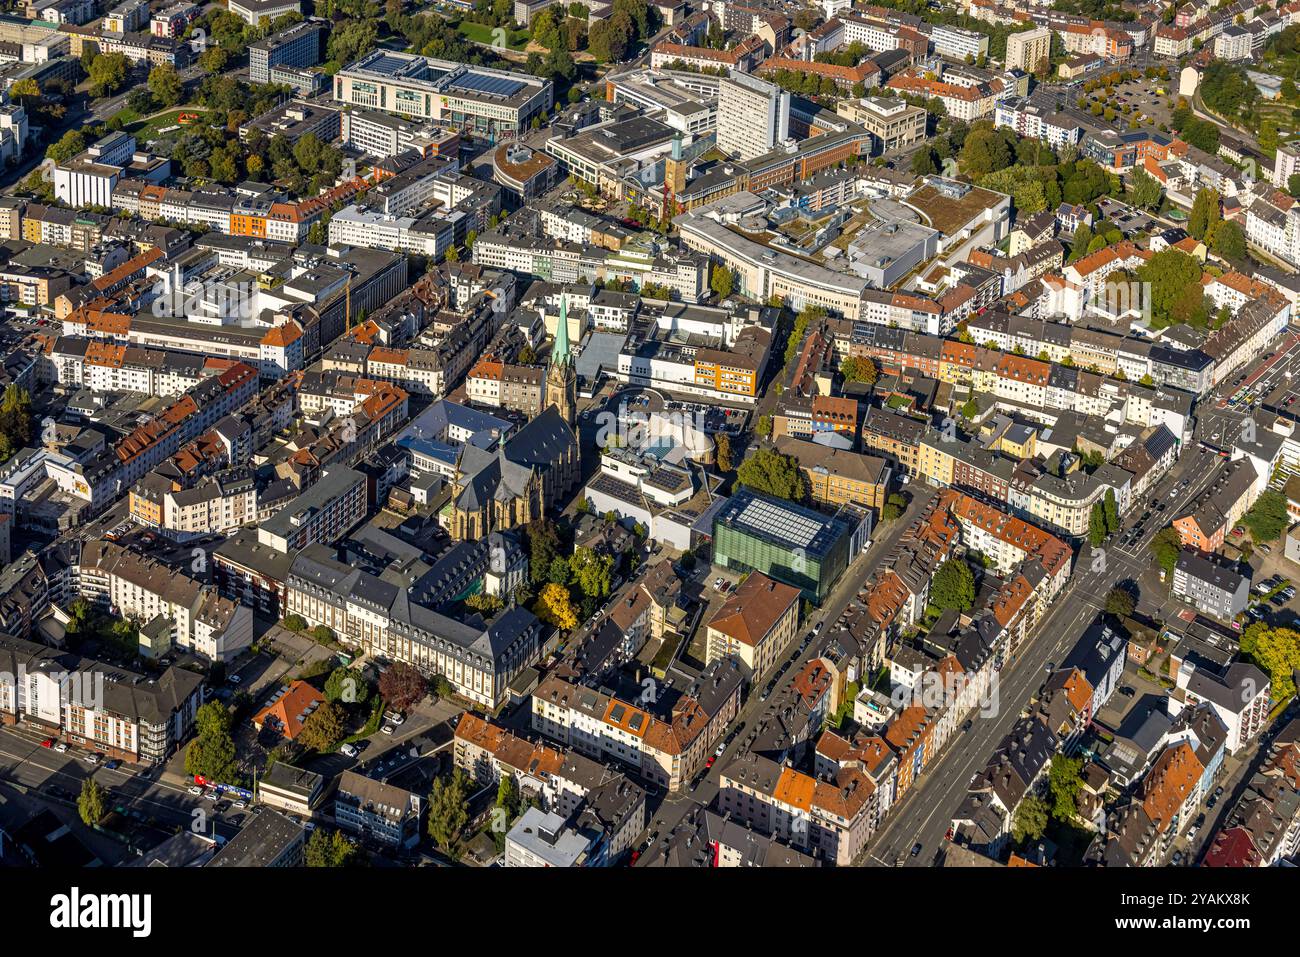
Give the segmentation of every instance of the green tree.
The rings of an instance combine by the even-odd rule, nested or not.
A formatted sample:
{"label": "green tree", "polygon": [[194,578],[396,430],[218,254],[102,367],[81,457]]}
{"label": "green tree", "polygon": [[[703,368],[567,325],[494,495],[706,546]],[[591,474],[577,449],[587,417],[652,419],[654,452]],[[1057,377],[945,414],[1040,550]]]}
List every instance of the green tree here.
{"label": "green tree", "polygon": [[930,595],[930,603],[942,610],[966,611],[973,607],[975,596],[975,585],[973,573],[967,564],[960,559],[950,558],[939,566],[931,582]]}
{"label": "green tree", "polygon": [[972,179],[977,179],[1008,166],[1012,160],[1012,151],[1001,132],[993,128],[991,123],[982,121],[974,124],[966,137],[959,156],[959,166],[962,172]]}
{"label": "green tree", "polygon": [[901,518],[906,509],[907,501],[900,493],[891,493],[887,499],[881,510],[881,519],[886,522],[891,522]]}
{"label": "green tree", "polygon": [[59,140],[48,147],[46,151],[46,157],[53,160],[57,163],[64,163],[85,150],[88,144],[81,130],[73,129],[65,132]]}
{"label": "green tree", "polygon": [[1203,188],[1197,192],[1188,220],[1187,231],[1195,239],[1204,240],[1221,219],[1220,194],[1213,189]]}
{"label": "green tree", "polygon": [[78,810],[80,818],[85,825],[92,827],[96,826],[103,820],[107,813],[107,796],[104,790],[92,776],[83,779],[81,790],[78,799]]}
{"label": "green tree", "polygon": [[797,460],[792,456],[783,454],[771,449],[762,448],[741,462],[737,472],[737,483],[758,492],[797,502],[803,500],[807,493],[807,485]]}
{"label": "green tree", "polygon": [[1150,548],[1154,561],[1166,573],[1166,577],[1171,576],[1177,563],[1182,548],[1181,539],[1177,530],[1170,526],[1161,530],[1153,537]]}
{"label": "green tree", "polygon": [[1051,814],[1052,818],[1067,825],[1071,823],[1078,812],[1078,796],[1082,787],[1081,771],[1083,762],[1081,758],[1071,758],[1061,754],[1057,754],[1052,757],[1048,780],[1048,790],[1052,801]]}
{"label": "green tree", "polygon": [[304,859],[307,867],[320,868],[340,868],[352,865],[360,853],[358,846],[350,841],[338,830],[328,831],[317,828],[309,837],[304,850]]}
{"label": "green tree", "polygon": [[233,718],[230,711],[225,704],[214,700],[202,705],[196,713],[195,722],[196,735],[186,750],[185,769],[188,775],[201,775],[209,780],[225,783],[233,783],[237,773],[236,750],[232,735]]}
{"label": "green tree", "polygon": [[1215,254],[1225,259],[1237,261],[1245,260],[1247,253],[1246,238],[1241,226],[1236,221],[1223,221],[1216,226],[1211,237],[1211,246]]}
{"label": "green tree", "polygon": [[1023,799],[1017,808],[1012,823],[1012,837],[1019,844],[1029,841],[1035,841],[1041,838],[1046,829],[1049,818],[1049,806],[1043,798],[1031,794]]}
{"label": "green tree", "polygon": [[599,554],[590,548],[580,546],[569,560],[572,580],[580,589],[584,597],[598,600],[606,598],[610,593],[614,562],[613,555]]}
{"label": "green tree", "polygon": [[364,704],[369,697],[370,688],[361,672],[347,667],[339,667],[332,672],[324,687],[324,693],[328,701],[349,704]]}
{"label": "green tree", "polygon": [[734,275],[729,268],[721,264],[715,264],[712,270],[710,286],[712,290],[719,298],[724,299],[732,294],[734,283]]}
{"label": "green tree", "polygon": [[1187,291],[1191,289],[1198,302],[1202,299],[1200,280],[1202,272],[1201,265],[1196,258],[1174,248],[1166,248],[1155,254],[1135,270],[1138,281],[1149,283],[1151,305],[1154,318],[1158,326],[1167,325],[1175,321],[1176,308],[1182,298],[1185,304]]}
{"label": "green tree", "polygon": [[877,381],[879,373],[876,364],[868,357],[855,357],[851,356],[844,359],[841,364],[840,371],[846,382],[862,382],[868,384],[873,384]]}
{"label": "green tree", "polygon": [[92,98],[100,98],[109,96],[117,92],[125,85],[129,70],[129,62],[125,54],[119,53],[101,54],[94,60],[89,72],[90,87],[89,91]]}
{"label": "green tree", "polygon": [[1242,519],[1242,524],[1247,528],[1254,542],[1272,542],[1278,539],[1289,524],[1286,495],[1276,490],[1270,489],[1262,493]]}
{"label": "green tree", "polygon": [[1117,531],[1120,525],[1115,494],[1113,489],[1108,488],[1105,493],[1103,499],[1103,504],[1105,524],[1106,530],[1108,534]]}
{"label": "green tree", "polygon": [[1136,605],[1133,595],[1129,590],[1119,586],[1114,586],[1108,594],[1105,607],[1108,614],[1120,619],[1130,617],[1134,612]]}
{"label": "green tree", "polygon": [[755,426],[755,430],[760,437],[767,438],[771,435],[773,428],[773,422],[771,414],[763,414],[759,419]]}
{"label": "green tree", "polygon": [[449,854],[455,854],[458,849],[462,832],[469,821],[469,779],[463,770],[457,766],[450,777],[442,777],[435,782],[429,798],[428,821],[427,827],[429,835],[442,850]]}
{"label": "green tree", "polygon": [[1099,502],[1094,502],[1091,509],[1089,519],[1089,543],[1095,548],[1101,545],[1107,534],[1104,506]]}
{"label": "green tree", "polygon": [[332,25],[327,42],[327,60],[345,66],[358,59],[376,46],[378,39],[377,21],[366,19],[357,19],[336,22]]}
{"label": "green tree", "polygon": [[809,305],[803,308],[796,314],[791,331],[786,343],[784,358],[784,363],[787,367],[798,353],[810,325],[823,319],[827,313],[824,308]]}
{"label": "green tree", "polygon": [[1290,628],[1270,628],[1262,622],[1252,625],[1243,633],[1240,646],[1242,653],[1270,677],[1271,695],[1273,701],[1285,701],[1296,693],[1295,675],[1300,667],[1300,632]]}
{"label": "green tree", "polygon": [[171,64],[159,64],[150,71],[147,82],[148,89],[160,107],[165,109],[180,103],[184,95],[183,83],[176,69]]}
{"label": "green tree", "polygon": [[322,753],[332,751],[340,742],[346,733],[346,714],[338,704],[332,701],[326,701],[310,714],[304,723],[296,739],[303,746]]}
{"label": "green tree", "polygon": [[1133,173],[1130,189],[1130,199],[1133,205],[1145,209],[1155,209],[1159,207],[1163,193],[1162,187],[1158,180],[1139,168]]}

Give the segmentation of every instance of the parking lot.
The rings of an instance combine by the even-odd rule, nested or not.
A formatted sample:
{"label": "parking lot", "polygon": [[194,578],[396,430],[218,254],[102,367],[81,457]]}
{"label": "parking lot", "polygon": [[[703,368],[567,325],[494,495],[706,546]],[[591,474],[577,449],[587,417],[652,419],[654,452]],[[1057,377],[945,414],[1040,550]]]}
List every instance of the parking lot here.
{"label": "parking lot", "polygon": [[1139,234],[1150,234],[1160,232],[1172,227],[1145,212],[1119,200],[1101,197],[1096,202],[1106,221],[1116,226],[1127,236],[1131,238]]}

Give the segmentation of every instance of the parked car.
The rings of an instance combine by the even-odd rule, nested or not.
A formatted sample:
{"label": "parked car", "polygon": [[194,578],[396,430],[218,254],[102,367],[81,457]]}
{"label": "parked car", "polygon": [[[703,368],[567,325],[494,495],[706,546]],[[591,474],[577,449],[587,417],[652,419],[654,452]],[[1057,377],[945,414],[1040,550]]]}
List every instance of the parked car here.
{"label": "parked car", "polygon": [[354,745],[350,743],[344,743],[339,748],[340,752],[346,756],[355,758],[359,753]]}
{"label": "parked car", "polygon": [[187,788],[188,793],[192,795],[198,796],[202,796],[203,792],[203,788],[197,785],[192,785]]}
{"label": "parked car", "polygon": [[382,728],[382,733],[390,735],[394,734],[395,728],[390,724],[385,724]]}
{"label": "parked car", "polygon": [[235,685],[239,685],[242,681],[241,675],[235,674],[231,674],[228,678],[228,683]]}
{"label": "parked car", "polygon": [[121,762],[115,758],[106,762],[104,766],[106,770],[116,770],[121,766]]}
{"label": "parked car", "polygon": [[60,753],[66,753],[68,750],[68,745],[63,742],[59,742],[54,746],[54,750]]}
{"label": "parked car", "polygon": [[55,742],[55,738],[47,738],[42,741],[42,747],[47,748],[53,748]]}

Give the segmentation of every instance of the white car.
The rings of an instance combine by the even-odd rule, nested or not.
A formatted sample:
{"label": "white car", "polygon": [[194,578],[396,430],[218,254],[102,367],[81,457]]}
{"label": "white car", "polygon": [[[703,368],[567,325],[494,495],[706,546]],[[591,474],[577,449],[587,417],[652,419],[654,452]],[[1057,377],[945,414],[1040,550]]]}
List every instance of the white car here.
{"label": "white car", "polygon": [[358,752],[354,745],[345,742],[340,748],[340,752],[349,757],[357,757]]}
{"label": "white car", "polygon": [[229,683],[235,685],[239,685],[242,681],[241,675],[235,674],[231,674],[228,679]]}
{"label": "white car", "polygon": [[233,806],[237,809],[245,809],[249,806],[246,800],[240,799],[235,802]]}
{"label": "white car", "polygon": [[389,724],[385,724],[382,728],[382,733],[390,735],[394,733],[395,729],[393,725]]}
{"label": "white car", "polygon": [[187,790],[191,795],[200,796],[203,794],[203,788],[197,785],[191,785]]}
{"label": "white car", "polygon": [[721,757],[725,751],[726,747],[726,741],[719,743],[714,753],[716,757]]}
{"label": "white car", "polygon": [[66,753],[68,750],[68,745],[63,742],[59,742],[54,746],[54,750],[60,753]]}
{"label": "white car", "polygon": [[315,830],[316,826],[315,822],[311,821],[306,821],[303,826],[305,831],[310,832]]}

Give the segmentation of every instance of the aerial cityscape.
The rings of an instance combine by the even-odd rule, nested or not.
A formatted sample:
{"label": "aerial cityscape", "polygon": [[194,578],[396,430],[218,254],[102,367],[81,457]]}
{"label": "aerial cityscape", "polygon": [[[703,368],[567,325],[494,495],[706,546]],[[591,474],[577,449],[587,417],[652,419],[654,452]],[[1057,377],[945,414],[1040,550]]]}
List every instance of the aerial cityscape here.
{"label": "aerial cityscape", "polygon": [[[1300,865],[1300,3],[1192,0],[385,0],[4,0],[0,24],[0,870],[187,868],[832,868],[1261,869]],[[51,926],[110,927],[66,880]]]}

